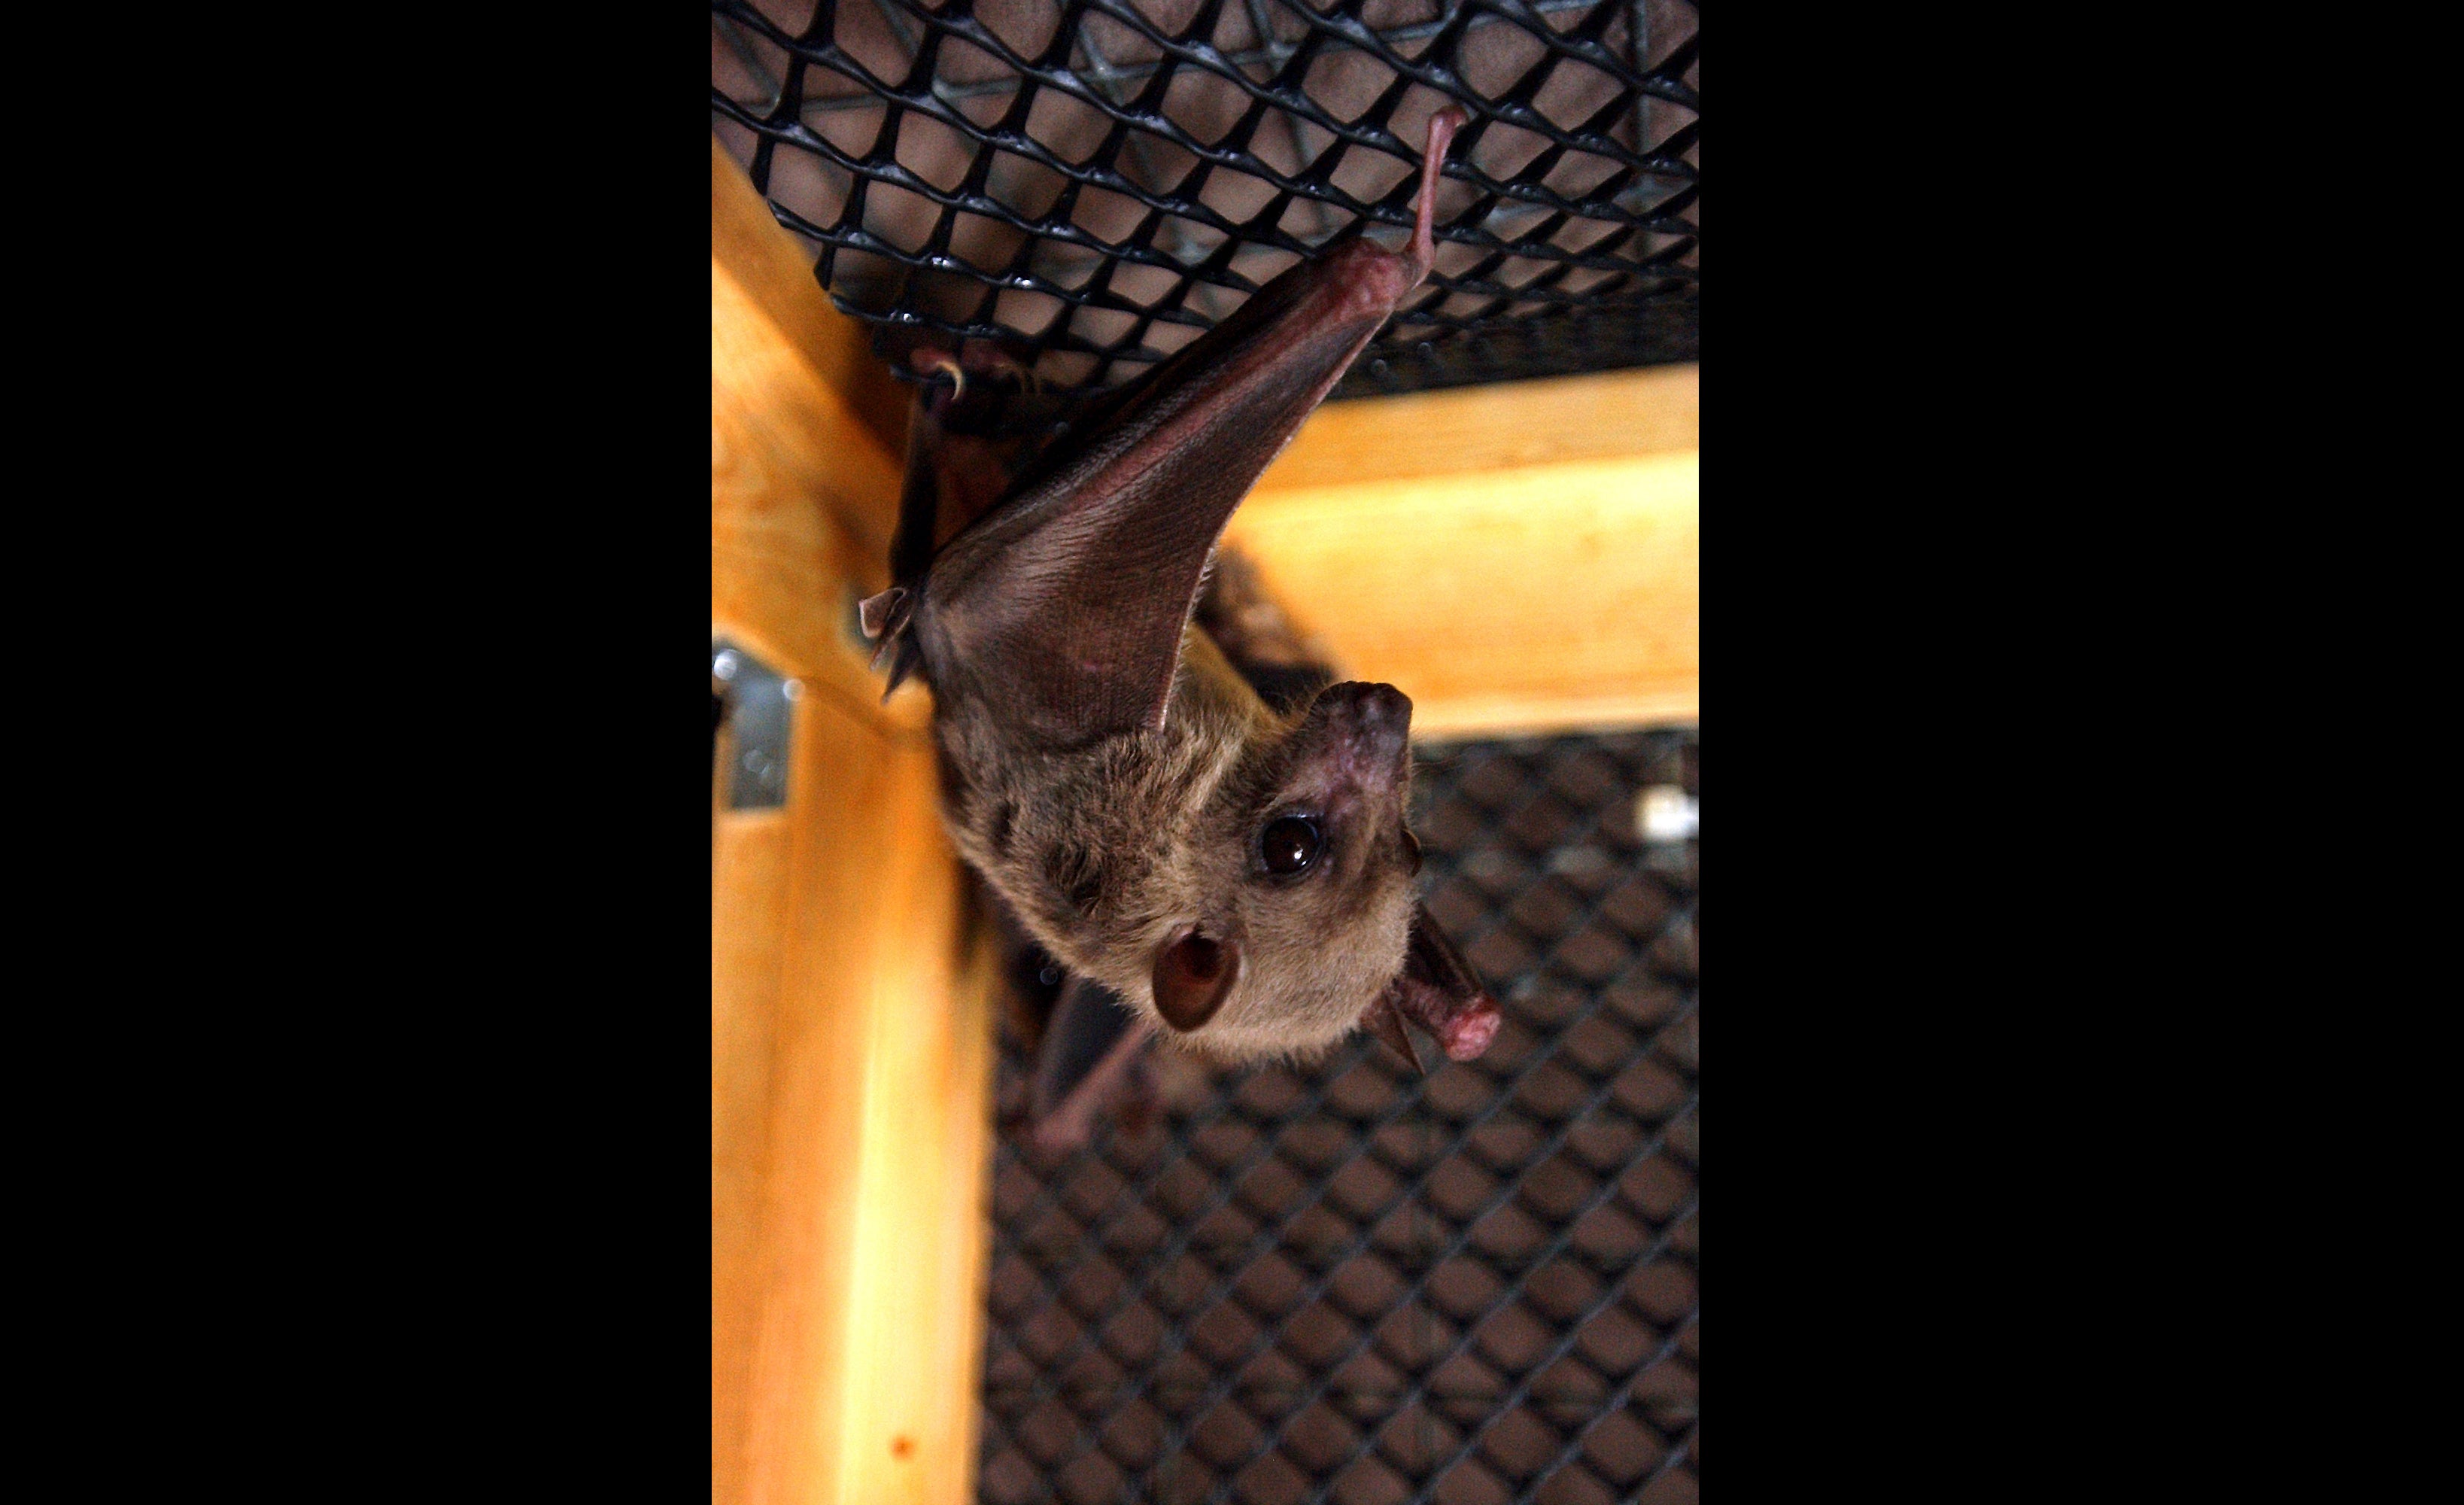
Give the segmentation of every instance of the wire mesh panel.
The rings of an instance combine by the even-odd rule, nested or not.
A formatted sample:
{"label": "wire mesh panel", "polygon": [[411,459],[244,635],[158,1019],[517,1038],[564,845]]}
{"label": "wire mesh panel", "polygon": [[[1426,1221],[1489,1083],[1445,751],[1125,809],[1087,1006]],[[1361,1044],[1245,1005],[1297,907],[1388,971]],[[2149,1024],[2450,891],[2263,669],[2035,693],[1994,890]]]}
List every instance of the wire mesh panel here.
{"label": "wire mesh panel", "polygon": [[[1167,1055],[1163,1111],[1144,1128],[1111,1127],[1087,1151],[1056,1160],[1005,1134],[997,1148],[980,1487],[985,1502],[1534,1502],[1686,1501],[1698,1497],[1697,843],[1644,841],[1635,811],[1642,788],[1698,785],[1697,740],[1689,730],[1418,748],[1415,806],[1430,908],[1505,1003],[1505,1026],[1485,1057],[1417,1077],[1363,1037],[1315,1066],[1212,1070]],[[1028,1065],[1006,1040],[998,1091],[1006,1118],[1024,1112]]]}
{"label": "wire mesh panel", "polygon": [[1408,230],[1425,122],[1450,100],[1468,111],[1438,196],[1437,270],[1355,365],[1337,396],[1695,358],[1698,276],[1699,54],[1693,0],[717,0],[713,6],[714,126],[784,223],[817,247],[817,275],[843,310],[888,326],[1017,342],[1056,387],[1091,389],[1123,381],[1221,320],[1267,279],[1356,223]]}

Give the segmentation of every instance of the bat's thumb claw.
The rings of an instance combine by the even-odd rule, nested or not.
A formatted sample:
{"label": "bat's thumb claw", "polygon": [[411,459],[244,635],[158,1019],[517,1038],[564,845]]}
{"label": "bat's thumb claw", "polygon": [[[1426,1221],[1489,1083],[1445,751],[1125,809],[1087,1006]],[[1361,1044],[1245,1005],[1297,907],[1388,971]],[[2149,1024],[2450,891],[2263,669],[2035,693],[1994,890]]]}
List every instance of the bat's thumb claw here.
{"label": "bat's thumb claw", "polygon": [[885,642],[872,660],[869,668],[876,672],[881,671],[885,659],[889,659],[889,676],[883,692],[882,700],[885,704],[917,664],[919,657],[911,640],[899,639]]}
{"label": "bat's thumb claw", "polygon": [[910,610],[909,602],[912,593],[905,587],[893,587],[885,591],[860,601],[858,609],[862,631],[867,638],[881,638],[887,635],[895,636],[896,631],[904,625]]}
{"label": "bat's thumb claw", "polygon": [[868,667],[873,672],[882,672],[887,665],[890,677],[882,695],[885,703],[915,665],[919,655],[912,639],[904,635],[915,607],[915,592],[906,587],[896,587],[859,603],[859,618],[865,634],[879,641]]}

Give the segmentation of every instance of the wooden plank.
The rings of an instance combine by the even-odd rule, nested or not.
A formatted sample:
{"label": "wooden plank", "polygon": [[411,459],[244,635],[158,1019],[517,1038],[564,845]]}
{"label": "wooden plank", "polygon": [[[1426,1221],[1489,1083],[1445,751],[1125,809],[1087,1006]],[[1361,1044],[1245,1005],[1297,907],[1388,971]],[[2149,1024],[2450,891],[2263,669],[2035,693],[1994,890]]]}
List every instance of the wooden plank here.
{"label": "wooden plank", "polygon": [[1700,447],[1699,366],[1683,365],[1346,401],[1323,406],[1261,479],[1258,490],[1267,492],[1426,476],[1493,472],[1578,460],[1695,453]]}
{"label": "wooden plank", "polygon": [[745,1499],[746,1456],[742,1444],[752,1394],[752,1354],[762,1303],[756,1273],[768,1154],[769,1085],[783,969],[789,838],[786,810],[714,812],[712,911],[711,1045],[712,1372],[713,1498],[721,1502]]}
{"label": "wooden plank", "polygon": [[906,851],[915,854],[904,905],[932,947],[919,950],[906,925],[887,934],[873,971],[861,1146],[866,1192],[858,1205],[847,1372],[869,1378],[847,1401],[843,1436],[852,1439],[841,1469],[842,1501],[956,1502],[973,1499],[986,1261],[988,1257],[987,1184],[998,957],[994,935],[974,909],[937,823],[937,786],[919,751],[909,784],[922,795],[906,808]]}
{"label": "wooden plank", "polygon": [[713,627],[800,681],[786,807],[775,810],[713,810],[712,1022],[712,1498],[726,1505],[955,1505],[971,1497],[983,1268],[995,967],[939,820],[927,694],[912,687],[884,708],[848,612],[852,599],[881,585],[898,488],[898,446],[866,411],[870,356],[798,265],[802,255],[715,150],[713,167]]}
{"label": "wooden plank", "polygon": [[1351,677],[1393,682],[1414,699],[1416,736],[1517,735],[1690,720],[1699,719],[1699,384],[1695,366],[1578,377],[1330,405],[1313,418],[1234,517],[1225,541],[1254,560],[1266,588]]}
{"label": "wooden plank", "polygon": [[[725,1458],[726,1433],[714,1433],[714,1487],[718,1498],[776,1505],[876,1501],[952,1505],[970,1496],[985,1231],[983,1192],[991,1058],[991,965],[973,936],[957,861],[938,827],[936,774],[929,742],[884,729],[826,700],[801,707],[787,826],[779,993],[765,1029],[735,1022],[734,1105],[714,1104],[714,1120],[760,1118],[756,1228],[726,1249],[714,1220],[714,1390],[741,1368],[741,1398],[714,1399],[715,1426],[737,1421],[741,1451]],[[747,1153],[714,1143],[715,1187],[722,1160]],[[722,1361],[721,1336],[745,1349]]]}

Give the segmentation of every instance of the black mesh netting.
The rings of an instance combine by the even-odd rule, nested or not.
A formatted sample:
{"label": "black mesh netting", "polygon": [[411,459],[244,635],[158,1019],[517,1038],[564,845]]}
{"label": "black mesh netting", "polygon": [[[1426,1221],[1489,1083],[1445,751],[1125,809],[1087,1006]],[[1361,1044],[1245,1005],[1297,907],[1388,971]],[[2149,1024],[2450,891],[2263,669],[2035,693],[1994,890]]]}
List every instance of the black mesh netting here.
{"label": "black mesh netting", "polygon": [[[1313,1069],[1168,1067],[1162,1114],[1141,1132],[1111,1125],[1088,1151],[1055,1160],[1003,1136],[997,1152],[979,1492],[986,1502],[1541,1502],[1689,1501],[1698,1498],[1697,842],[1645,843],[1636,821],[1638,792],[1651,786],[1699,786],[1695,734],[1666,732],[1420,747],[1415,804],[1429,904],[1505,1005],[1505,1025],[1486,1056],[1417,1078],[1362,1037]],[[1023,1112],[1028,1076],[1015,1040],[1005,1040],[998,1092],[1004,1116]]]}
{"label": "black mesh netting", "polygon": [[1450,100],[1468,111],[1438,196],[1438,268],[1338,387],[1337,396],[1690,360],[1697,356],[1699,63],[1693,0],[718,0],[713,7],[714,126],[783,223],[819,246],[818,276],[842,309],[888,326],[1024,342],[1052,385],[1089,389],[1121,382],[1221,320],[1260,284],[1360,219],[1407,231],[1426,120]]}

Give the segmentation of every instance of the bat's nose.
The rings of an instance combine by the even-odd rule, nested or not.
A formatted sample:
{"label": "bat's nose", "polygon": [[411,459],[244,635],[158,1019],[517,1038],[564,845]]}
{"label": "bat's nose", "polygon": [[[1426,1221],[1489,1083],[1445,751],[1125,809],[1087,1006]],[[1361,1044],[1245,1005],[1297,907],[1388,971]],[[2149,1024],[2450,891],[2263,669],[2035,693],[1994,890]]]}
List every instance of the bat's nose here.
{"label": "bat's nose", "polygon": [[1353,682],[1331,686],[1325,694],[1332,719],[1371,759],[1384,763],[1399,759],[1408,744],[1412,701],[1398,690],[1388,684]]}
{"label": "bat's nose", "polygon": [[1391,685],[1376,683],[1363,686],[1359,701],[1359,716],[1363,731],[1383,738],[1407,739],[1413,702],[1399,691]]}
{"label": "bat's nose", "polygon": [[1369,683],[1360,686],[1360,696],[1364,710],[1382,717],[1391,717],[1407,725],[1412,710],[1412,703],[1408,697],[1392,685],[1383,683]]}

